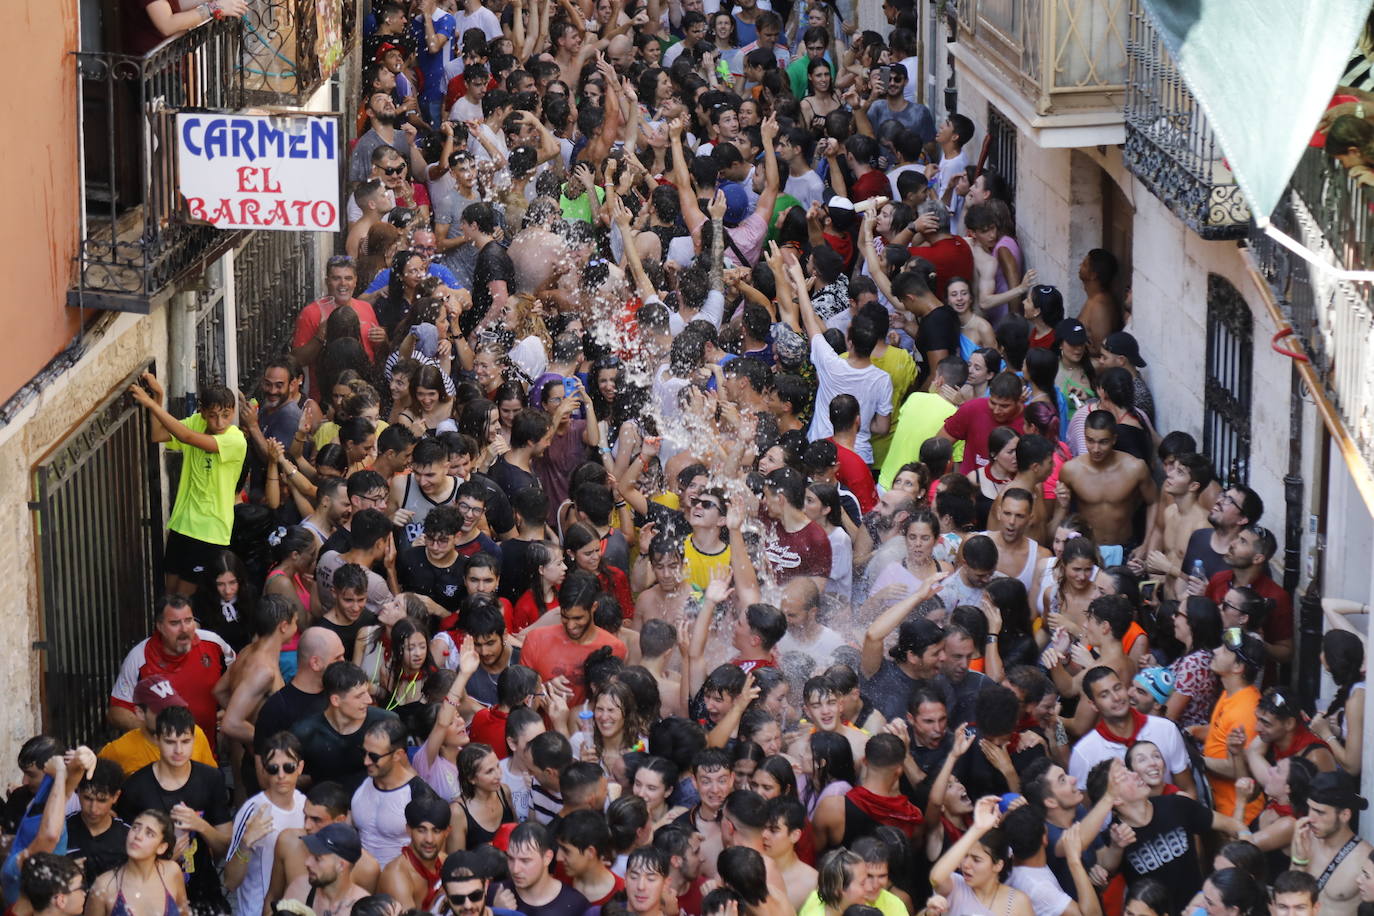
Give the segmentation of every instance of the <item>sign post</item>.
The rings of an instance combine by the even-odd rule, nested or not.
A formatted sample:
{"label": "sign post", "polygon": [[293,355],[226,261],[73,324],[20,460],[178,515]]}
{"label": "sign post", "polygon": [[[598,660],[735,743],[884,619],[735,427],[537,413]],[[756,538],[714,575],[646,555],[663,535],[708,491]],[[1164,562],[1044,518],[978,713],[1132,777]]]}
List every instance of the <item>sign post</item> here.
{"label": "sign post", "polygon": [[308,231],[339,231],[338,180],[341,152],[338,118],[304,115],[261,115],[202,113],[177,113],[179,190],[191,219],[225,229]]}

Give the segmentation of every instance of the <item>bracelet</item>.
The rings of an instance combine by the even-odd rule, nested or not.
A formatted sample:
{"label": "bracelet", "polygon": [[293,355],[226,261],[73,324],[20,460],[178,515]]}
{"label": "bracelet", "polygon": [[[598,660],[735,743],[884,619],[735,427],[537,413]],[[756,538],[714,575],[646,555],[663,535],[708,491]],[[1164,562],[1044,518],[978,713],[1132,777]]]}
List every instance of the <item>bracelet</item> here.
{"label": "bracelet", "polygon": [[992,644],[997,642],[1000,634],[993,634],[991,633],[987,635],[985,642],[988,644]]}
{"label": "bracelet", "polygon": [[1302,867],[1310,864],[1310,859],[1299,859],[1295,857],[1291,857],[1290,862],[1292,865]]}
{"label": "bracelet", "polygon": [[251,859],[251,852],[247,852],[241,848],[234,854],[233,858],[238,861],[249,862]]}

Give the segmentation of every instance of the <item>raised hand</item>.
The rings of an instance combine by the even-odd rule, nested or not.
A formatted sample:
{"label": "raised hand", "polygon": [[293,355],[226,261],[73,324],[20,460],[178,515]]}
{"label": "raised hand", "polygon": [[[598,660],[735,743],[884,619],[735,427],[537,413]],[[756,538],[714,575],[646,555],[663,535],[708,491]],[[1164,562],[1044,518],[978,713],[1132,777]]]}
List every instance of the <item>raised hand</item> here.
{"label": "raised hand", "polygon": [[705,591],[705,600],[707,604],[718,605],[729,599],[734,593],[734,588],[730,585],[732,574],[728,567],[715,567],[711,573],[711,578]]}
{"label": "raised hand", "polygon": [[999,806],[1000,798],[994,794],[980,798],[976,803],[973,815],[973,827],[981,832],[985,832],[997,826],[1000,819]]}

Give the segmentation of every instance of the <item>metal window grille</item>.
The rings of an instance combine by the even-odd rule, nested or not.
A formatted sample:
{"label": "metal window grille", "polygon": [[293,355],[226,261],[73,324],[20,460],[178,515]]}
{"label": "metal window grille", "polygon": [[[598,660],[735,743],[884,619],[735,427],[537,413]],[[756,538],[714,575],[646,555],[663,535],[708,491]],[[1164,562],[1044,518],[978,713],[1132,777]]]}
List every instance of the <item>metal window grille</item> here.
{"label": "metal window grille", "polygon": [[104,718],[110,692],[124,654],[151,631],[153,604],[160,590],[158,579],[162,558],[162,517],[157,444],[152,443],[147,413],[125,393],[139,373],[126,379],[54,452],[34,468],[32,480],[38,551],[43,633],[35,648],[44,652],[44,730],[73,746],[112,737]]}
{"label": "metal window grille", "polygon": [[252,234],[234,257],[237,322],[237,347],[240,389],[247,392],[256,388],[266,361],[288,351],[296,317],[302,307],[314,298],[313,292],[316,286],[313,245],[302,245],[302,237],[298,233],[259,231]]}
{"label": "metal window grille", "polygon": [[1210,457],[1219,476],[1231,485],[1248,483],[1251,437],[1251,398],[1254,343],[1253,336],[1253,319],[1248,305],[1233,285],[1219,275],[1208,274],[1206,367],[1204,403],[1203,450]]}
{"label": "metal window grille", "polygon": [[1014,124],[994,106],[989,103],[987,118],[988,156],[985,164],[1004,179],[1014,203],[1017,172],[1017,150],[1018,132]]}

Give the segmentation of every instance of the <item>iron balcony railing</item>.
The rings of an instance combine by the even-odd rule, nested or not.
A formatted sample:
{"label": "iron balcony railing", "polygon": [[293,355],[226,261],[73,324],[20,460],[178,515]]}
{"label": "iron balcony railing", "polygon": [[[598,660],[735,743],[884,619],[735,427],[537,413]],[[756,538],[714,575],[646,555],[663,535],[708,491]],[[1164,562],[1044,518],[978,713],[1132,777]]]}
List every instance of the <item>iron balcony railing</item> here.
{"label": "iron balcony railing", "polygon": [[[1365,461],[1374,467],[1374,285],[1337,278],[1293,253],[1259,229],[1253,229],[1248,243],[1260,272],[1265,276],[1324,388]],[[1374,269],[1374,188],[1358,181],[1320,150],[1308,147],[1292,177],[1288,189],[1271,218],[1275,227],[1300,242],[1334,267],[1362,270]]]}
{"label": "iron balcony railing", "polygon": [[1032,102],[1037,115],[1061,114],[1088,109],[1120,110],[1126,79],[1127,0],[955,0],[954,10],[961,44],[966,44],[991,63]]}
{"label": "iron balcony railing", "polygon": [[242,19],[213,20],[198,28],[169,39],[142,57],[108,52],[76,52],[80,91],[83,143],[82,167],[86,205],[83,235],[79,246],[77,285],[69,294],[69,305],[147,312],[151,298],[209,253],[217,243],[233,243],[210,225],[192,224],[184,218],[177,190],[175,112],[183,108],[234,109],[241,103]]}
{"label": "iron balcony railing", "polygon": [[258,0],[250,5],[246,16],[243,53],[243,86],[249,103],[294,106],[304,105],[314,92],[333,76],[358,41],[359,0]]}
{"label": "iron balcony railing", "polygon": [[1175,215],[1204,239],[1238,239],[1248,233],[1250,210],[1215,138],[1207,118],[1187,86],[1153,24],[1137,0],[1132,0],[1128,43],[1128,75],[1125,109],[1126,142],[1124,163]]}

